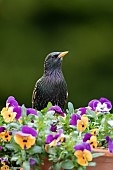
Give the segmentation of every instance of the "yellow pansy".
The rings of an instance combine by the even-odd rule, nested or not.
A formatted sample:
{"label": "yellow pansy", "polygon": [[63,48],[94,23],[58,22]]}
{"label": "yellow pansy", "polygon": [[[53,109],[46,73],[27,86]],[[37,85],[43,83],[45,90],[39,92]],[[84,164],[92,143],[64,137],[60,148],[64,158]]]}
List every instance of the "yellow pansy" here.
{"label": "yellow pansy", "polygon": [[92,129],[91,134],[94,136],[98,135],[97,134],[98,129]]}
{"label": "yellow pansy", "polygon": [[15,112],[13,112],[13,108],[11,107],[7,108],[3,108],[1,112],[1,114],[3,117],[6,123],[7,122],[12,122],[15,118],[17,113]]}
{"label": "yellow pansy", "polygon": [[1,170],[10,170],[8,165],[3,165],[1,168]]}
{"label": "yellow pansy", "polygon": [[23,133],[22,135],[20,134],[15,134],[14,137],[15,142],[19,145],[21,145],[19,146],[23,149],[29,149],[33,144],[34,146],[35,142],[36,138],[29,134],[30,135],[25,135],[25,137]]}
{"label": "yellow pansy", "polygon": [[9,133],[9,131],[5,131],[0,133],[0,139],[1,137],[4,141],[9,142],[10,141],[12,137]]}
{"label": "yellow pansy", "polygon": [[77,158],[78,165],[79,164],[83,166],[87,166],[88,165],[88,161],[92,161],[92,155],[90,151],[85,149],[83,151],[81,150],[74,151],[76,152],[74,154]]}
{"label": "yellow pansy", "polygon": [[77,129],[81,132],[82,132],[86,129],[88,122],[88,118],[86,116],[82,116],[81,119],[82,120],[77,120]]}
{"label": "yellow pansy", "polygon": [[91,147],[93,148],[97,148],[97,140],[96,136],[92,136],[89,138],[91,139],[86,142],[90,143]]}

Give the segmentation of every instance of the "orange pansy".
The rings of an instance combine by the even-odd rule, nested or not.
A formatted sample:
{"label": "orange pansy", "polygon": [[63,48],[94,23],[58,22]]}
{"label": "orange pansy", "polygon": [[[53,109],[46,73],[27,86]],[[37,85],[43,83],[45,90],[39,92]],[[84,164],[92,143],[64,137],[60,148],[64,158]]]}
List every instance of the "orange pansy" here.
{"label": "orange pansy", "polygon": [[13,108],[11,107],[7,108],[3,108],[1,112],[1,114],[3,117],[6,123],[7,122],[12,122],[16,116],[17,113],[15,112],[13,112]]}
{"label": "orange pansy", "polygon": [[90,143],[91,147],[93,148],[97,148],[97,140],[96,136],[91,136],[89,141],[87,142]]}
{"label": "orange pansy", "polygon": [[77,158],[78,165],[79,164],[83,166],[87,166],[88,165],[88,161],[92,161],[92,155],[90,151],[85,149],[83,151],[81,150],[74,151],[76,152],[74,154]]}
{"label": "orange pansy", "polygon": [[5,131],[0,133],[0,139],[1,137],[4,141],[9,142],[11,140],[12,136],[10,134],[9,136],[9,131]]}
{"label": "orange pansy", "polygon": [[77,120],[77,129],[81,132],[82,132],[86,129],[88,122],[88,118],[86,116],[82,116],[81,119],[82,120]]}
{"label": "orange pansy", "polygon": [[26,136],[27,135],[24,136],[19,134],[15,134],[14,137],[15,142],[20,145],[21,148],[24,149],[29,149],[33,144],[34,146],[35,142],[36,138],[31,135],[30,134]]}
{"label": "orange pansy", "polygon": [[9,166],[7,165],[3,165],[1,168],[1,170],[9,170]]}

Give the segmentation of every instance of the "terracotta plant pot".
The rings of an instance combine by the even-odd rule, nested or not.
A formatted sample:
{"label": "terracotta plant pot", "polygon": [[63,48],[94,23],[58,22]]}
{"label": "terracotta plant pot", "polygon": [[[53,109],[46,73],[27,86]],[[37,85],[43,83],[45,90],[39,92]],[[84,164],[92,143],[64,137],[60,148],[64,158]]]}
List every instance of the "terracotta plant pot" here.
{"label": "terracotta plant pot", "polygon": [[96,166],[94,167],[87,167],[87,170],[112,170],[113,168],[113,154],[111,154],[108,150],[100,149],[95,149],[94,152],[97,153],[106,153],[104,155],[97,158],[95,158],[94,157],[93,162],[96,162]]}
{"label": "terracotta plant pot", "polygon": [[[94,152],[97,153],[104,153],[104,154],[103,156],[99,156],[99,157],[93,159],[93,162],[96,162],[96,166],[94,167],[91,166],[90,168],[90,166],[85,169],[88,170],[112,170],[113,168],[113,154],[111,154],[108,150],[102,149],[94,149]],[[44,160],[44,165],[42,165],[40,166],[41,170],[49,170],[49,168],[51,164],[46,157]],[[62,168],[61,170],[63,170]]]}
{"label": "terracotta plant pot", "polygon": [[[42,165],[40,166],[41,170],[49,170],[51,164],[46,157],[45,159],[44,157],[44,165]],[[64,170],[62,167],[61,170]]]}

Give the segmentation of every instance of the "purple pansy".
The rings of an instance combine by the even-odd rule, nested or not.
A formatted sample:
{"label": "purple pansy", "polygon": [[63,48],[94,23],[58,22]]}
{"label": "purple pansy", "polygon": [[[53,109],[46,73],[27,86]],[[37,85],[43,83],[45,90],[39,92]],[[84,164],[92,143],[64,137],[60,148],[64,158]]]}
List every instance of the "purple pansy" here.
{"label": "purple pansy", "polygon": [[18,105],[18,103],[13,96],[12,96],[8,97],[8,98],[6,102],[6,105],[7,103],[9,107],[17,107]]}
{"label": "purple pansy", "polygon": [[0,133],[3,132],[4,132],[5,128],[2,126],[0,126]]}
{"label": "purple pansy", "polygon": [[88,104],[88,107],[89,105],[92,109],[93,110],[99,112],[105,112],[103,113],[108,112],[112,109],[112,104],[111,103],[108,99],[104,98],[100,98],[99,100],[95,99],[90,101]]}
{"label": "purple pansy", "polygon": [[90,139],[92,135],[93,134],[87,133],[84,135],[83,142],[86,142],[87,140],[91,140]]}
{"label": "purple pansy", "polygon": [[56,139],[61,136],[62,133],[63,135],[63,129],[60,129],[58,133],[54,135],[54,139]]}
{"label": "purple pansy", "polygon": [[46,141],[44,142],[47,144],[51,143],[52,141],[57,139],[63,134],[63,130],[61,128],[58,133],[54,135],[50,134],[46,137]]}
{"label": "purple pansy", "polygon": [[70,125],[76,126],[77,124],[77,120],[80,120],[81,119],[79,115],[77,114],[73,114],[71,117],[70,121]]}
{"label": "purple pansy", "polygon": [[30,127],[29,127],[25,125],[26,126],[21,127],[23,128],[21,129],[22,133],[26,134],[30,134],[34,137],[37,137],[38,133],[37,132],[34,128]]}
{"label": "purple pansy", "polygon": [[109,153],[113,153],[113,142],[109,136],[106,136],[106,140],[108,144],[108,150],[111,152]]}
{"label": "purple pansy", "polygon": [[38,114],[36,110],[32,108],[28,108],[26,109],[27,117],[30,113],[31,114],[38,116]]}
{"label": "purple pansy", "polygon": [[50,129],[52,132],[56,132],[57,128],[57,126],[53,124],[52,123]]}
{"label": "purple pansy", "polygon": [[84,114],[86,114],[86,112],[87,108],[83,107],[84,108],[79,108],[78,111],[79,111],[81,116]]}
{"label": "purple pansy", "polygon": [[13,112],[16,112],[17,113],[15,118],[18,120],[21,116],[22,114],[22,108],[19,106],[13,108]]}
{"label": "purple pansy", "polygon": [[33,159],[31,158],[29,159],[30,165],[35,165],[36,163],[37,162]]}
{"label": "purple pansy", "polygon": [[79,150],[84,151],[84,149],[89,150],[91,153],[91,148],[89,143],[84,142],[81,144],[75,145],[74,148],[75,150]]}
{"label": "purple pansy", "polygon": [[0,150],[2,150],[2,146],[0,146]]}
{"label": "purple pansy", "polygon": [[8,162],[8,158],[0,158],[0,161],[3,163],[7,163]]}
{"label": "purple pansy", "polygon": [[46,143],[47,144],[51,143],[54,139],[54,136],[51,134],[49,134],[46,138],[45,144]]}
{"label": "purple pansy", "polygon": [[47,110],[50,111],[55,111],[55,113],[59,113],[60,115],[64,117],[65,114],[64,113],[60,107],[56,105],[51,107]]}

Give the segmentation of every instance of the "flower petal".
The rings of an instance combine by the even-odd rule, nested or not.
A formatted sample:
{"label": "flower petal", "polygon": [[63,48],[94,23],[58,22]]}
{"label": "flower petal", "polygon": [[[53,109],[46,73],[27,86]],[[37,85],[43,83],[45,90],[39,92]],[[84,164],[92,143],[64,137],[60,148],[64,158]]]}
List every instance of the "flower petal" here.
{"label": "flower petal", "polygon": [[27,115],[27,117],[30,113],[31,114],[38,116],[38,114],[36,110],[32,108],[28,108],[26,109]]}
{"label": "flower petal", "polygon": [[23,149],[27,148],[25,149],[29,149],[33,144],[34,146],[35,142],[36,138],[29,134],[29,136],[22,136],[18,134],[15,134],[14,137],[15,142],[19,145],[21,145],[19,146]]}
{"label": "flower petal", "polygon": [[92,161],[92,155],[90,151],[86,149],[84,151],[85,156],[88,161]]}
{"label": "flower petal", "polygon": [[17,113],[15,118],[18,120],[21,116],[22,114],[22,108],[18,106],[13,108],[13,112],[16,112]]}
{"label": "flower petal", "polygon": [[89,105],[92,109],[93,110],[95,111],[96,108],[98,103],[99,103],[99,100],[95,99],[91,100],[88,104],[88,107]]}
{"label": "flower petal", "polygon": [[79,108],[78,111],[80,111],[80,115],[83,116],[81,115],[86,114],[87,108],[83,107],[84,108]]}
{"label": "flower petal", "polygon": [[44,143],[48,144],[51,143],[54,139],[54,138],[52,134],[49,134],[46,138],[46,142]]}
{"label": "flower petal", "polygon": [[74,148],[77,152],[79,150],[83,151],[84,149],[84,145],[82,144],[78,144],[74,146]]}
{"label": "flower petal", "polygon": [[30,165],[35,165],[36,163],[36,161],[34,159],[30,158],[29,163],[30,161]]}
{"label": "flower petal", "polygon": [[93,135],[89,133],[87,133],[84,135],[83,142],[87,142],[86,141],[91,139],[89,138]]}
{"label": "flower petal", "polygon": [[15,107],[13,106],[18,106],[18,103],[13,96],[12,96],[8,97],[8,98],[6,102],[6,104],[8,104],[9,108],[11,106]]}
{"label": "flower petal", "polygon": [[57,128],[57,126],[52,124],[51,125],[50,129],[52,132],[56,132]]}
{"label": "flower petal", "polygon": [[37,137],[38,133],[37,132],[34,128],[30,127],[29,127],[25,125],[26,126],[23,126],[21,130],[23,133],[30,134],[34,137]]}
{"label": "flower petal", "polygon": [[4,131],[6,129],[2,126],[0,126],[0,133]]}
{"label": "flower petal", "polygon": [[70,121],[70,125],[76,126],[77,124],[77,120],[80,120],[80,116],[77,114],[72,114]]}
{"label": "flower petal", "polygon": [[55,113],[57,113],[62,114],[60,115],[64,117],[65,115],[61,108],[58,106],[56,105],[51,107],[47,110],[50,111],[55,111]]}

